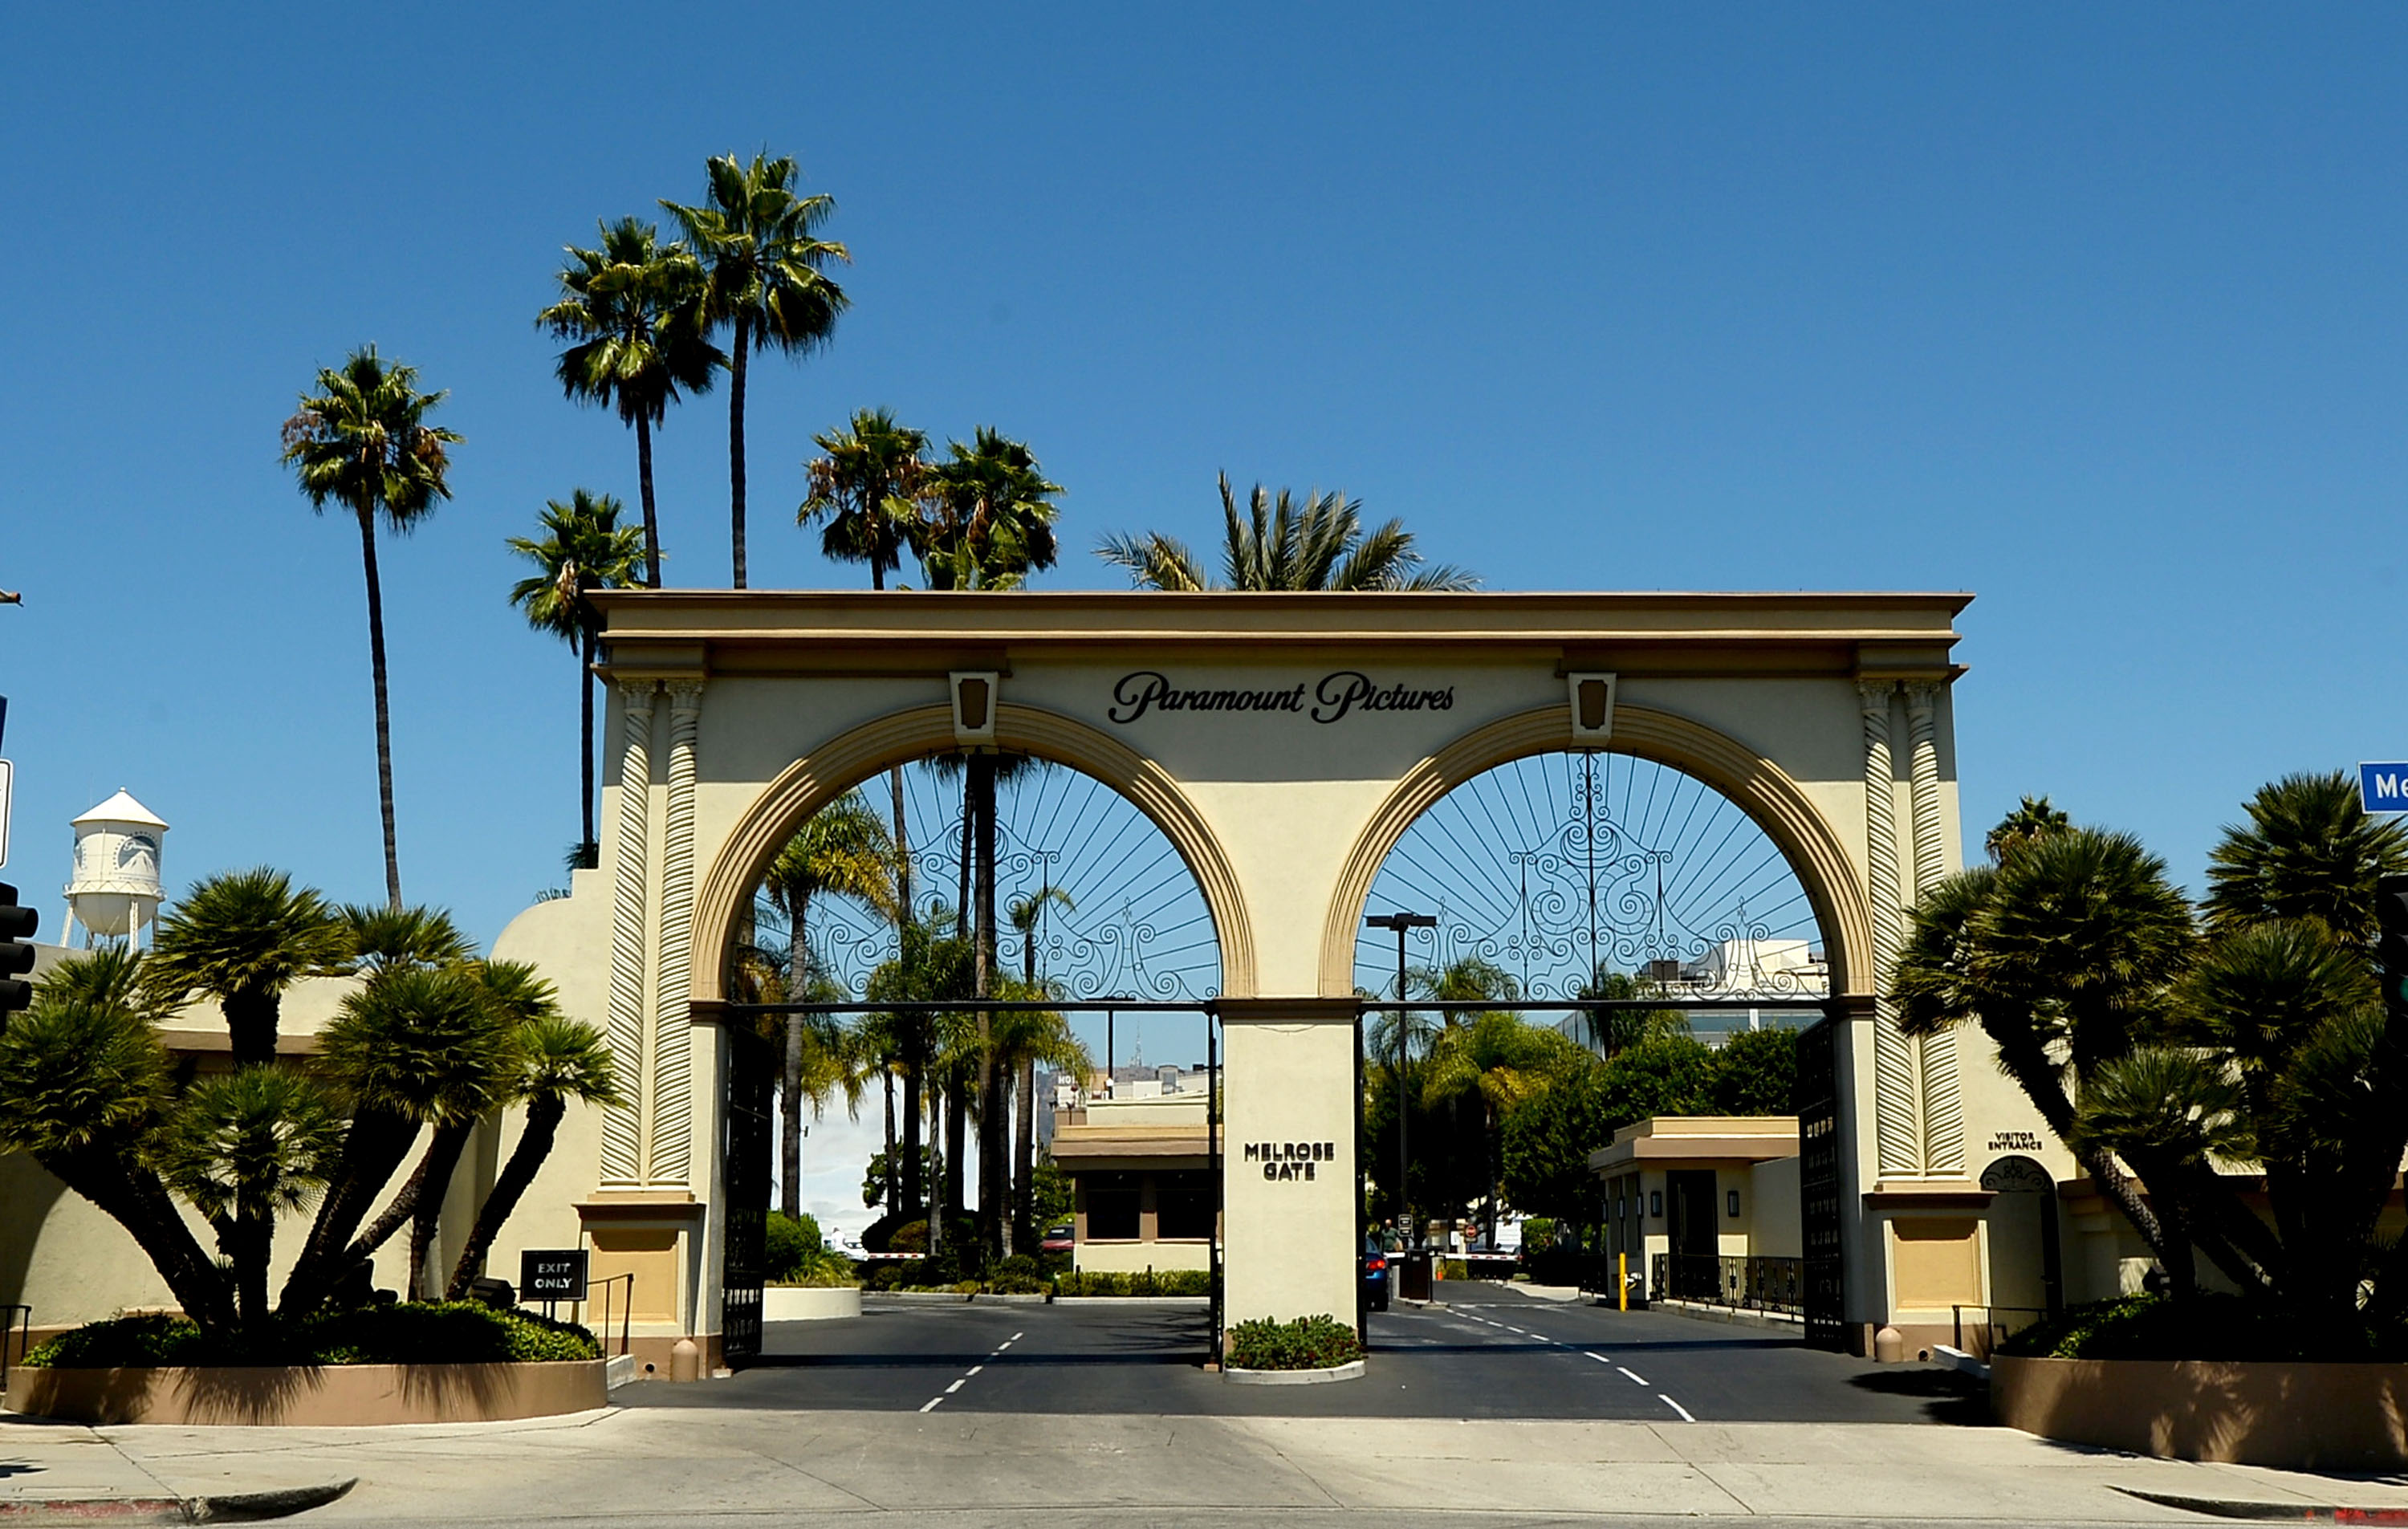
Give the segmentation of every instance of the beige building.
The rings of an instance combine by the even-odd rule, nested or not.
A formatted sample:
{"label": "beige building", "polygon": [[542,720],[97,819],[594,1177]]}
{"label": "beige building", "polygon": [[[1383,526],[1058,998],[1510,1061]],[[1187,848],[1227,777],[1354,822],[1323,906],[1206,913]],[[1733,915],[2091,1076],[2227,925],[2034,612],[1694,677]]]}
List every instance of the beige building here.
{"label": "beige building", "polygon": [[1085,1273],[1209,1269],[1218,1199],[1211,1175],[1210,1101],[1203,1091],[1165,1093],[1155,1087],[1090,1099],[1056,1112],[1052,1150],[1054,1162],[1069,1175],[1074,1185],[1073,1266]]}
{"label": "beige building", "polygon": [[[1896,1033],[1875,993],[1914,896],[1959,865],[1953,708],[1955,619],[1970,597],[1953,593],[1014,594],[662,591],[604,593],[609,694],[601,866],[513,921],[492,953],[536,964],[558,984],[567,1011],[604,1029],[630,1088],[625,1107],[572,1111],[545,1171],[495,1250],[503,1273],[523,1247],[590,1247],[596,1275],[636,1273],[638,1338],[660,1349],[684,1335],[741,1356],[757,1328],[758,1293],[738,1280],[767,1183],[752,1167],[761,1075],[732,1062],[727,965],[761,873],[794,829],[822,806],[891,765],[965,747],[1036,754],[1102,780],[1152,820],[1193,872],[1216,935],[1226,1140],[1221,1181],[1226,1310],[1230,1321],[1352,1309],[1358,1279],[1354,943],[1381,863],[1426,807],[1496,764],[1551,751],[1610,750],[1677,768],[1735,803],[1780,850],[1812,904],[1828,1024],[1808,1033],[1824,1093],[1799,1122],[1800,1237],[1815,1335],[1860,1350],[1877,1326],[1940,1323],[1986,1256],[1985,1176],[2001,1156],[2028,1157],[2057,1183],[2071,1168],[1972,1035],[1914,1041]],[[1128,1193],[1163,1247],[1163,1155],[1125,1135],[1092,1164],[1108,1229],[1127,1230]],[[139,1301],[138,1276],[91,1299],[71,1294],[43,1236],[0,1256],[47,1311]],[[480,1161],[508,1149],[506,1122]]]}

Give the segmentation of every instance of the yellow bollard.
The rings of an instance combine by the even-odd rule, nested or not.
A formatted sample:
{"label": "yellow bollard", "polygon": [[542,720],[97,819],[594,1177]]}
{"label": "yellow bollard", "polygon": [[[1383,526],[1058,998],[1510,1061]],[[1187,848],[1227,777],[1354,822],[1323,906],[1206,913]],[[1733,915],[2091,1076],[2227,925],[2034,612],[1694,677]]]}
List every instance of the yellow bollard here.
{"label": "yellow bollard", "polygon": [[1617,1254],[1618,1299],[1618,1308],[1626,1313],[1628,1308],[1627,1289],[1628,1291],[1627,1251]]}

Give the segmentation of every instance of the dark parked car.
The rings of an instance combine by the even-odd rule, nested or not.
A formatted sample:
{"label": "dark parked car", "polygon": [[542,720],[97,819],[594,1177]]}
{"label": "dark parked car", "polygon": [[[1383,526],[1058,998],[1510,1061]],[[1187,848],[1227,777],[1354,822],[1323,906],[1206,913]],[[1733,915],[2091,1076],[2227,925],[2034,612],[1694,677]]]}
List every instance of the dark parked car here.
{"label": "dark parked car", "polygon": [[1371,1310],[1385,1311],[1389,1305],[1389,1259],[1376,1237],[1366,1237],[1362,1264],[1367,1308]]}
{"label": "dark parked car", "polygon": [[1074,1224],[1067,1222],[1048,1228],[1041,1240],[1040,1247],[1042,1251],[1050,1253],[1068,1253],[1074,1250]]}

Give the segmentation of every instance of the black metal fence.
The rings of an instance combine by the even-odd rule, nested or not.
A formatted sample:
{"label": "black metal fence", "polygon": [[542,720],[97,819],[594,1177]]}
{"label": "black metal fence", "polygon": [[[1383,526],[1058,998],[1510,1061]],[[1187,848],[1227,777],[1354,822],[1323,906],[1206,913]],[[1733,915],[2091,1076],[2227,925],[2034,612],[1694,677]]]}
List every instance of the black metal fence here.
{"label": "black metal fence", "polygon": [[1731,1257],[1658,1253],[1653,1257],[1649,1291],[1654,1299],[1689,1301],[1741,1309],[1801,1314],[1804,1307],[1805,1278],[1803,1259],[1784,1257]]}

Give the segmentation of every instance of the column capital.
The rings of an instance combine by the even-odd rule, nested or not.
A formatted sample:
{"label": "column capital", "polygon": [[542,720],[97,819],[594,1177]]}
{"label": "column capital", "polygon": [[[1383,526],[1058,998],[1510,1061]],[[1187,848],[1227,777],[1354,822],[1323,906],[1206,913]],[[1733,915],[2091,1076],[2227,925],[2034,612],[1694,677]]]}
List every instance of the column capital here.
{"label": "column capital", "polygon": [[1910,711],[1928,713],[1935,707],[1939,695],[1945,687],[1943,681],[1928,679],[1906,680],[1903,685]]}
{"label": "column capital", "polygon": [[673,679],[663,682],[670,699],[672,712],[695,712],[699,710],[706,681],[697,678]]}
{"label": "column capital", "polygon": [[658,691],[658,681],[648,679],[621,679],[616,681],[616,687],[624,703],[632,708],[649,712],[654,705]]}
{"label": "column capital", "polygon": [[1898,681],[1859,679],[1856,683],[1861,709],[1868,717],[1878,715],[1886,721],[1889,711],[1890,700],[1898,687]]}

